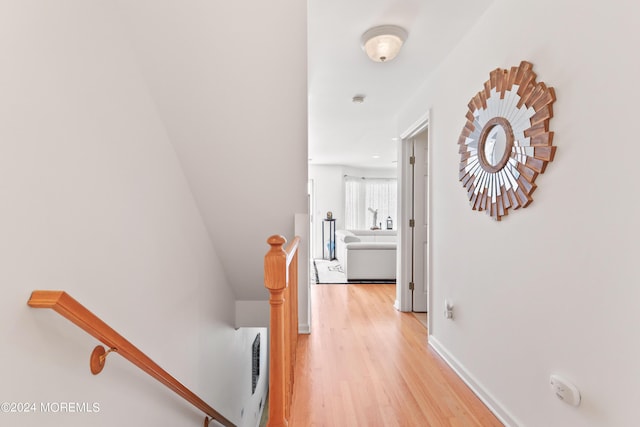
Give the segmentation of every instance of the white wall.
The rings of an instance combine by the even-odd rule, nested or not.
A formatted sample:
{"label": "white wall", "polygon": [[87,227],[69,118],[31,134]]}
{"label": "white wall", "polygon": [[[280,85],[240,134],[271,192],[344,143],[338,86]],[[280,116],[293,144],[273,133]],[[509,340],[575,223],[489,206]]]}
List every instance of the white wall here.
{"label": "white wall", "polygon": [[[432,139],[431,144],[433,276],[431,343],[439,347],[511,424],[526,426],[624,426],[637,424],[637,391],[640,380],[640,348],[637,337],[640,320],[637,266],[640,207],[635,176],[637,144],[635,128],[639,90],[640,61],[636,52],[640,38],[636,24],[640,18],[640,5],[629,1],[575,3],[546,0],[536,2],[497,0],[399,116],[398,134],[431,108]],[[522,60],[532,61],[539,80],[554,87],[557,95],[551,127],[555,134],[556,158],[538,178],[534,201],[528,208],[509,214],[500,224],[483,213],[472,211],[458,177],[458,137],[464,125],[468,100],[480,90],[494,68],[515,66]],[[579,409],[564,404],[551,393],[548,383],[550,373],[562,373],[582,391],[583,402]],[[455,321],[443,319],[444,298],[450,298],[455,306]]]}
{"label": "white wall", "polygon": [[257,329],[235,331],[232,292],[170,142],[127,43],[122,37],[121,21],[108,2],[14,0],[0,3],[0,177],[0,281],[3,290],[0,300],[0,402],[13,402],[82,402],[99,403],[99,414],[61,413],[0,414],[0,424],[15,426],[56,425],[74,426],[151,425],[201,425],[203,415],[115,353],[109,356],[105,370],[95,378],[88,370],[89,354],[98,341],[52,311],[27,308],[27,301],[33,289],[63,289],[103,319],[201,397],[240,425],[255,425],[260,399],[264,398],[265,374],[255,397],[250,397],[251,345]]}
{"label": "white wall", "polygon": [[[315,209],[313,216],[312,233],[314,233],[314,246],[311,251],[314,258],[322,258],[322,231],[323,221],[328,211],[332,212],[336,222],[336,229],[344,229],[345,204],[344,183],[344,175],[374,178],[381,178],[396,177],[396,170],[392,168],[358,168],[340,165],[309,165],[309,179],[313,181],[315,202]],[[327,223],[325,227],[325,242],[328,240],[329,227]],[[325,246],[325,257],[328,251]]]}
{"label": "white wall", "polygon": [[[309,165],[309,178],[313,184],[313,191],[315,199],[312,226],[313,240],[314,244],[311,250],[312,258],[322,258],[322,246],[328,241],[329,225],[325,225],[325,243],[322,240],[322,233],[323,221],[328,211],[332,211],[335,222],[336,229],[340,229],[344,228],[344,190],[343,181],[344,169],[342,166],[316,165]],[[327,256],[327,250],[325,246],[325,256]]]}
{"label": "white wall", "polygon": [[266,241],[271,234],[280,234],[293,239],[295,214],[307,214],[307,80],[306,2],[297,0],[260,1],[188,0],[161,2],[154,0],[117,0],[125,26],[160,116],[175,148],[237,300],[266,300],[268,295],[263,282],[263,258],[269,248]]}

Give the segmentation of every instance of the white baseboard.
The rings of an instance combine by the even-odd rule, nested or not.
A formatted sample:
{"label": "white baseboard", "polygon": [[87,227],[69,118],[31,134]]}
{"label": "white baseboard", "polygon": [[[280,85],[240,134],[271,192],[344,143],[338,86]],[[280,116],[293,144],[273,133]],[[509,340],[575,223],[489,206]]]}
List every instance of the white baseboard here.
{"label": "white baseboard", "polygon": [[522,425],[487,391],[445,347],[433,336],[429,334],[428,343],[444,360],[456,373],[488,408],[506,427],[517,426]]}
{"label": "white baseboard", "polygon": [[311,333],[311,329],[309,324],[299,324],[298,329],[298,333],[301,334],[309,334]]}

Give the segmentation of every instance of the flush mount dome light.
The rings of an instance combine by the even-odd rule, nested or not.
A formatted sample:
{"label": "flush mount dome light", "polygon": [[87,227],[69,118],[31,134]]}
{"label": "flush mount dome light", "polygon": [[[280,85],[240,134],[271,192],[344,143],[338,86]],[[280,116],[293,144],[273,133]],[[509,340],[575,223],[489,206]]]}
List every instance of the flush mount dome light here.
{"label": "flush mount dome light", "polygon": [[361,36],[361,44],[362,48],[371,59],[376,62],[386,62],[390,61],[396,57],[408,35],[407,31],[399,26],[391,25],[381,25],[368,30]]}

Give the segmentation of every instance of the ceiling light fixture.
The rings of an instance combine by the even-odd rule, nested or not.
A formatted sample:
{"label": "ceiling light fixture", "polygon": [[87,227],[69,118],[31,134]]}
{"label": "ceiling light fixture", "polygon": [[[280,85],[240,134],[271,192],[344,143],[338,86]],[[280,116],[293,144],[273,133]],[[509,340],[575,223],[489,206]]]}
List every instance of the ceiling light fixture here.
{"label": "ceiling light fixture", "polygon": [[363,95],[355,95],[354,97],[353,95],[352,102],[355,103],[360,104],[364,102],[365,96]]}
{"label": "ceiling light fixture", "polygon": [[386,62],[390,61],[396,57],[408,35],[407,31],[399,26],[391,25],[381,25],[368,30],[361,36],[361,44],[362,48],[372,61],[381,62]]}

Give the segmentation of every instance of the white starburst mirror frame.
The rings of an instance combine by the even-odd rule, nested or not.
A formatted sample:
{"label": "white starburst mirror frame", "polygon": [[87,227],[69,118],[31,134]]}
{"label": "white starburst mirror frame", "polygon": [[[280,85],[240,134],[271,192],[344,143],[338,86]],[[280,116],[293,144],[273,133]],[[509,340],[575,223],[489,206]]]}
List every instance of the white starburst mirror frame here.
{"label": "white starburst mirror frame", "polygon": [[532,70],[532,64],[523,60],[519,66],[506,70],[498,68],[490,72],[490,78],[484,85],[484,89],[474,96],[468,104],[467,120],[459,139],[461,157],[459,179],[467,190],[472,209],[485,212],[498,221],[512,208],[527,207],[533,200],[531,195],[536,188],[534,181],[539,173],[543,173],[548,162],[553,160],[556,147],[552,146],[553,132],[549,132],[549,121],[553,116],[552,105],[556,98],[554,90],[543,83],[536,83],[536,75]]}

